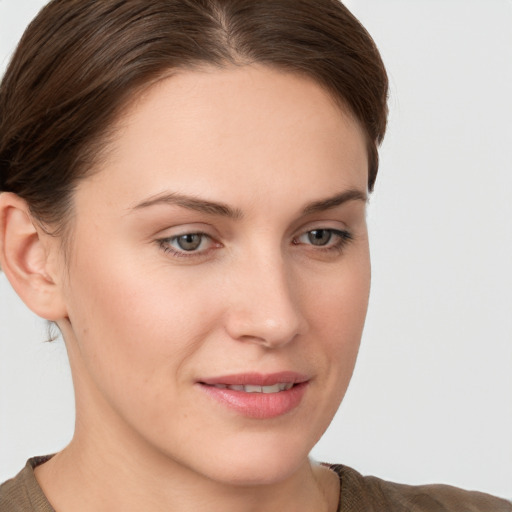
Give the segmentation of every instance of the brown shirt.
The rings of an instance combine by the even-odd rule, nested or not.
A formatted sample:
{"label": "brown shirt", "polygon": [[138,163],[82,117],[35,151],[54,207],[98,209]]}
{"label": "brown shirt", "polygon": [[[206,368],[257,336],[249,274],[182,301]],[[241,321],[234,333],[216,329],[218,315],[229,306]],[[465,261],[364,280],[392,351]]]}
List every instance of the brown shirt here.
{"label": "brown shirt", "polygon": [[[512,504],[506,501],[483,493],[466,491],[446,485],[434,485],[414,486],[391,483],[375,477],[364,477],[354,470],[342,465],[327,465],[339,475],[341,487],[338,512],[512,512]],[[0,486],[0,512],[55,512],[43,493],[35,478],[33,468],[47,461],[50,457],[36,457],[28,461],[24,469],[15,477]]]}

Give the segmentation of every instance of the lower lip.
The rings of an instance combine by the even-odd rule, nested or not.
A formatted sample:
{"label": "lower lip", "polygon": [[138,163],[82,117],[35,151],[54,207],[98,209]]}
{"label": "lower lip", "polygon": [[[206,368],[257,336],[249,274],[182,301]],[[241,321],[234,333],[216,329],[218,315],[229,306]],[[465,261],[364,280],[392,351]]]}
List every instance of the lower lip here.
{"label": "lower lip", "polygon": [[290,412],[298,407],[305,393],[308,382],[304,382],[294,385],[291,389],[274,393],[250,393],[223,388],[218,388],[208,385],[200,384],[202,390],[207,393],[210,397],[238,413],[249,418],[260,419],[268,419],[277,417]]}

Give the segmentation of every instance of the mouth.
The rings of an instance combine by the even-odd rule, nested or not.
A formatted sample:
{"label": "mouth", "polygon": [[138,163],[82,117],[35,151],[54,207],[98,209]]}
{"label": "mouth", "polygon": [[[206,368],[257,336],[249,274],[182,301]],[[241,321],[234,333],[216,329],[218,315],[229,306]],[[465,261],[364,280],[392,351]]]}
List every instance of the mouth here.
{"label": "mouth", "polygon": [[229,389],[234,391],[238,391],[246,393],[262,393],[266,394],[277,393],[290,390],[294,385],[294,383],[291,382],[287,383],[279,383],[272,385],[263,386],[250,384],[246,385],[239,385],[217,384],[212,386],[218,389]]}
{"label": "mouth", "polygon": [[216,403],[239,415],[255,419],[267,419],[285,415],[298,407],[301,403],[310,381],[310,377],[293,372],[281,372],[277,374],[241,374],[202,380],[198,382],[200,389]]}

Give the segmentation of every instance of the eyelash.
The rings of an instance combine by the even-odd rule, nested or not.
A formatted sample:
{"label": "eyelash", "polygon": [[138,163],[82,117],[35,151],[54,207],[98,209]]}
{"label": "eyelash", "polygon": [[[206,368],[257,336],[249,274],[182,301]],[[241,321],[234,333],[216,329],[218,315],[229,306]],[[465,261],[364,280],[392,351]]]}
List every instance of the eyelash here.
{"label": "eyelash", "polygon": [[194,251],[179,250],[171,246],[170,244],[175,242],[179,239],[188,236],[201,236],[201,244],[206,240],[211,240],[212,242],[212,237],[205,233],[199,232],[191,232],[189,233],[185,233],[174,236],[161,239],[157,240],[160,247],[165,253],[169,253],[173,256],[180,258],[187,258],[204,256],[206,254],[210,252],[211,248],[201,251],[194,250]]}
{"label": "eyelash", "polygon": [[[308,231],[299,236],[298,239],[309,235],[315,232],[325,232],[329,233],[329,239],[326,245],[315,246],[314,244],[304,244],[309,245],[316,251],[340,253],[341,253],[346,246],[354,239],[351,233],[345,230],[341,230],[330,228],[317,228]],[[293,241],[293,245],[300,245],[296,237]],[[334,242],[330,241],[335,238]]]}
{"label": "eyelash", "polygon": [[[301,245],[308,245],[316,251],[320,251],[326,253],[341,253],[346,246],[353,240],[353,236],[348,231],[329,228],[316,228],[308,231],[293,239],[292,244],[296,246]],[[210,247],[201,251],[193,250],[189,251],[183,250],[179,250],[169,245],[176,242],[181,238],[188,236],[197,236],[201,237],[200,246],[205,240],[209,240],[215,244],[214,240],[208,234],[201,232],[191,232],[156,240],[158,244],[165,254],[170,254],[174,257],[181,258],[196,258],[207,255],[214,247]],[[300,238],[308,236],[315,232],[325,232],[329,233],[329,239],[326,245],[317,245],[299,242]],[[334,238],[338,238],[333,242],[330,241]],[[217,247],[222,246],[218,242]]]}

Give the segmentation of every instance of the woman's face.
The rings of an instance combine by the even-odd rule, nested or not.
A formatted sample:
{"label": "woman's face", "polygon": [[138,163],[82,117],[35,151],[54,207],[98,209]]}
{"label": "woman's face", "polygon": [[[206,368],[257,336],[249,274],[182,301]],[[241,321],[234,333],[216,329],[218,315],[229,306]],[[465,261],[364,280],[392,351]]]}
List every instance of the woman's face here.
{"label": "woman's face", "polygon": [[258,66],[183,71],[152,86],[133,103],[121,120],[109,150],[97,173],[79,184],[75,198],[76,209],[71,256],[62,272],[63,290],[69,321],[61,321],[69,351],[77,395],[77,434],[74,442],[145,460],[153,459],[218,480],[241,483],[267,483],[285,478],[307,461],[307,454],[328,426],[346,390],[354,367],[367,307],[370,279],[370,266],[365,214],[367,183],[366,143],[361,129],[320,86],[306,78]]}

